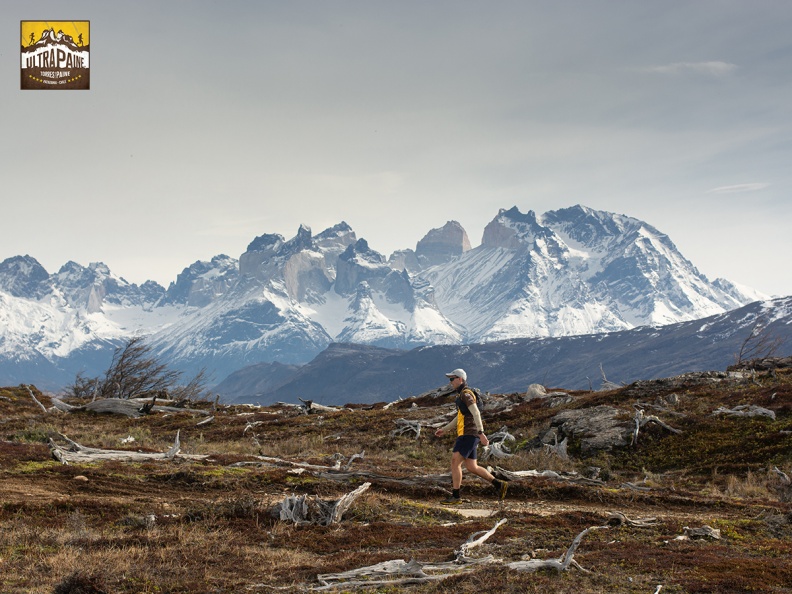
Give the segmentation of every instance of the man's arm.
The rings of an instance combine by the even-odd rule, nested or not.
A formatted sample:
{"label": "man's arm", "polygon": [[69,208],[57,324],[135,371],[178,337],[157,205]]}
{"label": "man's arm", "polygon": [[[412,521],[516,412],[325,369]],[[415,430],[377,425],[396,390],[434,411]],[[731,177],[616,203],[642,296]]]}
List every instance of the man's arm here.
{"label": "man's arm", "polygon": [[435,435],[439,437],[448,431],[456,427],[457,423],[457,418],[455,415],[447,425],[436,430]]}
{"label": "man's arm", "polygon": [[469,409],[474,420],[475,425],[479,434],[480,441],[483,446],[487,446],[489,443],[487,436],[484,432],[483,423],[480,412],[478,408],[475,402],[467,405]]}

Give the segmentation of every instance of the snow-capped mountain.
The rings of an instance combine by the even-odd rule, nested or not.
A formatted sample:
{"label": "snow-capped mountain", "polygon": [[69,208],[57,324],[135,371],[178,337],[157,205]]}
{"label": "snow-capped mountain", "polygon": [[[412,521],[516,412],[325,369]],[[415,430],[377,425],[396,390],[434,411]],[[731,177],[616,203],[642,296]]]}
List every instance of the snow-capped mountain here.
{"label": "snow-capped mountain", "polygon": [[435,287],[435,298],[439,308],[454,324],[464,328],[465,342],[480,342],[530,336],[562,336],[623,330],[644,325],[661,325],[695,319],[724,312],[765,297],[756,292],[742,291],[728,281],[710,282],[679,252],[667,236],[638,219],[577,206],[546,213],[540,217],[531,211],[524,215],[516,208],[501,211],[485,228],[481,245],[448,262],[419,273]]}
{"label": "snow-capped mountain", "polygon": [[275,233],[256,236],[238,260],[223,255],[188,266],[166,290],[156,283],[130,284],[99,263],[86,268],[70,261],[52,276],[31,256],[9,258],[0,264],[0,380],[17,375],[22,360],[57,369],[91,368],[108,363],[114,347],[135,334],[145,334],[156,351],[176,368],[191,372],[205,367],[218,380],[244,366],[263,362],[306,363],[335,341],[404,349],[425,345],[456,345],[526,337],[552,337],[608,332],[687,321],[725,312],[766,296],[721,279],[711,282],[677,251],[668,237],[638,219],[577,206],[539,215],[504,209],[486,226],[481,244],[473,249],[465,231],[455,220],[431,231],[412,249],[399,250],[386,259],[343,222],[316,235],[303,225],[291,240]]}

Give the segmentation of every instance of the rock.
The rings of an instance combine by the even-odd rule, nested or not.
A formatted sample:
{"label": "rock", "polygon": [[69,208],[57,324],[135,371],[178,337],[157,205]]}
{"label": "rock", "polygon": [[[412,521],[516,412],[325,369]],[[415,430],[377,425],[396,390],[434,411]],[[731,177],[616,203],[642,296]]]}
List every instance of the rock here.
{"label": "rock", "polygon": [[589,455],[597,451],[609,451],[617,447],[623,447],[629,444],[634,426],[632,420],[627,413],[619,409],[604,405],[578,410],[568,410],[560,412],[551,421],[551,425],[558,428],[563,435],[571,439],[580,440],[581,451],[582,455]]}
{"label": "rock", "polygon": [[528,401],[541,398],[547,398],[547,392],[544,386],[540,384],[531,384],[528,388],[524,399]]}
{"label": "rock", "polygon": [[457,221],[449,221],[442,228],[430,230],[417,244],[415,253],[421,265],[427,267],[447,262],[453,258],[471,249],[468,237],[463,227]]}

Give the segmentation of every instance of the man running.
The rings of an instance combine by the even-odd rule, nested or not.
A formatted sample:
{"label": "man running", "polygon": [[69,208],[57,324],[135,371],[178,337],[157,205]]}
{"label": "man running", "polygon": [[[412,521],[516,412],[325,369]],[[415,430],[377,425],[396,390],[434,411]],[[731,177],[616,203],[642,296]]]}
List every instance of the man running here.
{"label": "man running", "polygon": [[451,496],[440,503],[447,505],[455,505],[461,503],[460,490],[463,476],[462,465],[464,464],[468,471],[488,481],[498,493],[500,500],[505,497],[508,486],[507,482],[496,479],[484,468],[479,467],[477,463],[477,448],[479,443],[486,447],[489,443],[488,439],[483,429],[483,424],[478,406],[476,394],[466,384],[467,376],[465,371],[461,368],[445,374],[456,393],[456,401],[457,415],[445,426],[436,431],[435,436],[440,437],[455,427],[457,431],[457,437],[453,450],[451,461],[451,470],[453,491]]}

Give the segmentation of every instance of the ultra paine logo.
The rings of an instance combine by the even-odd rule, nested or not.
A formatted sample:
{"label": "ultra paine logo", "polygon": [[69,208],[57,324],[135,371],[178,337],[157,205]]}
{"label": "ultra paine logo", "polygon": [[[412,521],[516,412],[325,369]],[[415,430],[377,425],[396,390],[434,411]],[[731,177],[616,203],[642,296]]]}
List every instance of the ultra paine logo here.
{"label": "ultra paine logo", "polygon": [[90,21],[21,21],[21,89],[68,90],[90,90]]}

